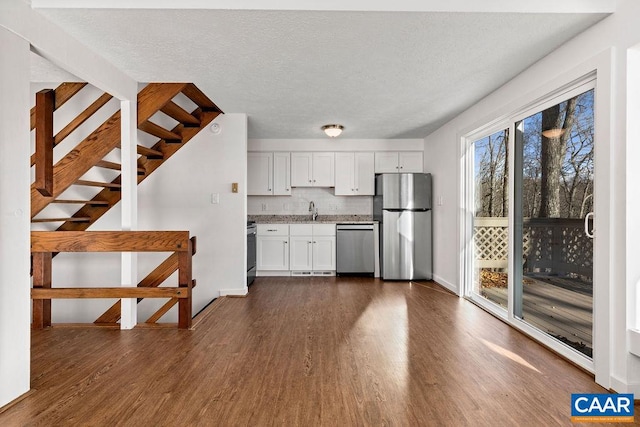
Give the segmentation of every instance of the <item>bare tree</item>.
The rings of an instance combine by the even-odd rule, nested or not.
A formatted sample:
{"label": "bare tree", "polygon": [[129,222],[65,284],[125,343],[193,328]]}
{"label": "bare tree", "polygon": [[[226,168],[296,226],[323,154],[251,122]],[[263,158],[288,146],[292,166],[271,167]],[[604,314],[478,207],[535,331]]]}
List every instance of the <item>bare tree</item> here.
{"label": "bare tree", "polygon": [[561,172],[567,149],[567,140],[570,136],[575,119],[574,115],[577,97],[568,100],[564,108],[559,104],[542,111],[542,120],[541,133],[542,137],[541,150],[541,199],[539,217],[560,217],[560,192]]}

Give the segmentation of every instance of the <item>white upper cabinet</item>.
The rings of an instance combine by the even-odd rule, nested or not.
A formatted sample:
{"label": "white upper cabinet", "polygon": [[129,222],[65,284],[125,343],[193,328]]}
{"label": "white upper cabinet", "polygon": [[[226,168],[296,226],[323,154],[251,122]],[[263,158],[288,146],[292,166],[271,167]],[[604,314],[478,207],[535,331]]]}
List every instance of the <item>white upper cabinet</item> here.
{"label": "white upper cabinet", "polygon": [[424,168],[423,152],[398,152],[400,172],[410,173],[423,173]]}
{"label": "white upper cabinet", "polygon": [[277,152],[273,154],[273,195],[291,195],[291,182],[290,153],[286,152]]}
{"label": "white upper cabinet", "polygon": [[375,152],[375,173],[393,173],[398,172],[398,152]]}
{"label": "white upper cabinet", "polygon": [[249,152],[247,156],[248,162],[247,187],[247,195],[273,195],[273,153]]}
{"label": "white upper cabinet", "polygon": [[423,172],[423,152],[375,152],[375,173],[419,173]]}
{"label": "white upper cabinet", "polygon": [[291,186],[296,187],[333,187],[335,182],[335,160],[333,152],[320,152],[316,153],[306,152],[296,152],[291,154]]}
{"label": "white upper cabinet", "polygon": [[337,152],[335,156],[335,195],[373,195],[375,182],[374,163],[374,154],[371,152]]}
{"label": "white upper cabinet", "polygon": [[291,195],[290,170],[290,153],[286,152],[248,152],[247,191],[247,195]]}

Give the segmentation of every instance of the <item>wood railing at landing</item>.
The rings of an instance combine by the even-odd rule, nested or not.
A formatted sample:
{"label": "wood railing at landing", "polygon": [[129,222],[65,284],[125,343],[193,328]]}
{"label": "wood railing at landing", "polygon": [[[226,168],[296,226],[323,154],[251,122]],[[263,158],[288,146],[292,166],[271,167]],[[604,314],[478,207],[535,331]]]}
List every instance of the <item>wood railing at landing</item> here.
{"label": "wood railing at landing", "polygon": [[[31,252],[33,256],[33,288],[31,294],[33,302],[33,328],[39,329],[51,326],[51,300],[58,298],[169,298],[168,302],[145,323],[154,323],[174,305],[178,303],[178,328],[187,329],[192,326],[192,289],[194,285],[192,278],[192,256],[195,252],[195,238],[189,239],[189,231],[97,231],[93,232],[56,231],[52,232],[31,232]],[[153,278],[147,277],[136,287],[52,287],[52,255],[59,252],[172,252],[172,255],[150,274]],[[159,287],[161,283],[178,269],[178,287]],[[109,318],[113,321],[118,320],[120,305],[116,304],[104,314],[100,318]]]}
{"label": "wood railing at landing", "polygon": [[[583,219],[559,218],[524,218],[522,226],[523,252],[523,267],[525,273],[534,273],[550,271],[562,274],[572,274],[592,279],[593,242],[584,232],[584,223]],[[478,268],[492,268],[503,269],[507,268],[509,251],[508,244],[509,231],[508,218],[504,217],[474,217],[473,240],[476,257],[475,261]]]}

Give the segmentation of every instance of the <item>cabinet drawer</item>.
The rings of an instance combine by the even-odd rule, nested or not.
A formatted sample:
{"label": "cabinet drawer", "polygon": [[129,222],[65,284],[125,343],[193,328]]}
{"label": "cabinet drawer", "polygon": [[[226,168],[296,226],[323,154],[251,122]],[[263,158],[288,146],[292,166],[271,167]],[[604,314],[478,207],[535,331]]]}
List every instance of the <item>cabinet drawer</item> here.
{"label": "cabinet drawer", "polygon": [[257,224],[257,236],[289,236],[289,224]]}
{"label": "cabinet drawer", "polygon": [[335,224],[312,224],[313,232],[313,236],[335,236],[336,234],[336,228]]}
{"label": "cabinet drawer", "polygon": [[313,232],[313,227],[315,227],[311,224],[290,224],[289,227],[290,227],[289,231],[291,236],[312,236]]}

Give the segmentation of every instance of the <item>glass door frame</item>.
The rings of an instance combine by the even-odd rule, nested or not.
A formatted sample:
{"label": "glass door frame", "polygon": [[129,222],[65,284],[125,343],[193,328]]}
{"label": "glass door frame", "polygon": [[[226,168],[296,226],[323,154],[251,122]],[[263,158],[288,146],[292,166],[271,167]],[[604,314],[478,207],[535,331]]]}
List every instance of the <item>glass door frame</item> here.
{"label": "glass door frame", "polygon": [[[511,136],[512,130],[508,120],[502,119],[485,126],[462,138],[463,147],[462,166],[463,175],[462,184],[462,202],[464,207],[463,211],[462,237],[462,252],[461,267],[463,283],[462,296],[470,300],[495,316],[504,320],[508,320],[509,302],[506,309],[476,294],[473,289],[474,261],[475,256],[474,249],[474,231],[475,183],[475,149],[474,145],[477,141],[501,131],[508,129]],[[512,164],[509,156],[506,160],[509,168],[509,189],[512,185],[511,174]],[[508,144],[511,151],[512,139],[510,135]],[[511,247],[509,243],[508,253],[511,254]],[[509,210],[511,210],[511,200],[509,200]],[[511,230],[511,220],[509,220],[509,230]],[[508,239],[511,239],[511,232]]]}
{"label": "glass door frame", "polygon": [[[550,92],[511,114],[505,114],[500,119],[466,134],[461,137],[462,154],[461,159],[461,252],[461,292],[463,296],[481,307],[587,371],[598,374],[594,362],[600,355],[599,348],[606,348],[606,338],[598,333],[600,324],[607,321],[608,313],[597,313],[596,297],[603,294],[596,289],[609,284],[599,283],[598,266],[604,262],[609,262],[598,248],[597,236],[593,240],[593,269],[593,360],[514,315],[517,301],[515,281],[516,276],[521,276],[515,264],[516,250],[515,236],[522,233],[515,233],[517,224],[515,217],[517,210],[515,204],[515,171],[518,164],[516,146],[516,124],[530,116],[588,90],[594,89],[594,200],[594,230],[604,221],[598,221],[599,215],[606,205],[598,190],[603,184],[596,184],[595,177],[609,172],[607,167],[599,169],[600,157],[609,157],[604,148],[599,118],[606,106],[598,105],[598,83],[595,70]],[[508,152],[509,183],[508,218],[509,235],[508,248],[508,271],[507,308],[506,312],[499,306],[475,295],[473,291],[473,265],[474,261],[473,240],[474,194],[474,156],[473,143],[497,131],[509,128]],[[608,184],[608,176],[597,178]],[[608,364],[608,356],[603,359],[603,365]]]}

